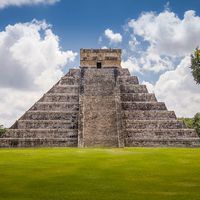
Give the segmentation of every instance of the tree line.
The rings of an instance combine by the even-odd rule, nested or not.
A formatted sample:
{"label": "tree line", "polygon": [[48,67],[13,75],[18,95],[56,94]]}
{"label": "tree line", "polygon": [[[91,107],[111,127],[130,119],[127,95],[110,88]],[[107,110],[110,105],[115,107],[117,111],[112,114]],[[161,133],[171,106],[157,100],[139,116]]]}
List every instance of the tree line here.
{"label": "tree line", "polygon": [[192,118],[179,118],[179,120],[183,121],[187,128],[190,128],[195,129],[199,136],[200,136],[200,113],[198,113]]}

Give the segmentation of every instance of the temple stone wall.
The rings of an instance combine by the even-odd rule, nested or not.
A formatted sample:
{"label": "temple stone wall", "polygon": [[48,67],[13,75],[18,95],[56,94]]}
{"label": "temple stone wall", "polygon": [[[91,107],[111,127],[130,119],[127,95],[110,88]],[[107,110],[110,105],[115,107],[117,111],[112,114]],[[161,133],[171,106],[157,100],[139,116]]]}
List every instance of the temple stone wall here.
{"label": "temple stone wall", "polygon": [[80,52],[80,66],[83,67],[96,68],[98,62],[101,63],[102,68],[116,67],[121,68],[121,49],[81,49]]}

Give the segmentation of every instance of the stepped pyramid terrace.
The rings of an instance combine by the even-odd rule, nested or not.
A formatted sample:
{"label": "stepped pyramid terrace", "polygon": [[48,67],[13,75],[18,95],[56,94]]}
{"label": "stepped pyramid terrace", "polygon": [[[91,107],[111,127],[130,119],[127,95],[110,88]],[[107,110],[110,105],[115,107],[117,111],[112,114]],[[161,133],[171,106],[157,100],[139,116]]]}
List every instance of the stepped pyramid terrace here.
{"label": "stepped pyramid terrace", "polygon": [[122,147],[145,146],[159,146],[196,147],[200,146],[200,139],[194,129],[187,129],[183,123],[177,120],[175,113],[167,110],[165,103],[158,102],[154,94],[148,92],[146,86],[139,84],[137,76],[131,76],[129,70],[121,67],[121,49],[80,49],[80,67],[72,69],[64,76],[47,92],[19,119],[12,125],[0,139],[0,147],[37,147],[41,146],[58,147]]}

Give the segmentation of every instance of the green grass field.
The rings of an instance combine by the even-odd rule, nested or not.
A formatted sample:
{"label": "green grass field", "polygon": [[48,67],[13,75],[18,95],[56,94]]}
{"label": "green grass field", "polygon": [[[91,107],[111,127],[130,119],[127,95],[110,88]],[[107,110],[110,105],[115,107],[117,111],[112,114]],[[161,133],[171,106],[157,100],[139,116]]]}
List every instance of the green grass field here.
{"label": "green grass field", "polygon": [[0,149],[0,200],[84,200],[155,200],[159,199],[164,200],[200,200],[200,149],[166,148],[136,148],[114,149],[93,149],[63,148],[41,148],[37,149]]}

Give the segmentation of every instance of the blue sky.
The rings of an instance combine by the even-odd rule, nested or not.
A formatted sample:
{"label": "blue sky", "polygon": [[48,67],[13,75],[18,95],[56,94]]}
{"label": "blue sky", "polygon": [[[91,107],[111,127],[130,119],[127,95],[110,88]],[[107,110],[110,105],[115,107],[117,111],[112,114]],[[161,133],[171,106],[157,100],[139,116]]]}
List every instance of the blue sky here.
{"label": "blue sky", "polygon": [[195,83],[190,71],[190,55],[197,46],[200,46],[200,0],[173,0],[169,1],[165,0],[0,0],[0,123],[9,126],[19,117],[71,68],[79,66],[79,48],[120,48],[123,50],[122,63],[122,67],[128,68],[132,75],[138,75],[141,84],[147,85],[149,92],[154,92],[158,100],[165,102],[169,110],[175,110],[177,116],[192,117],[196,112],[200,112],[199,108],[200,102],[200,86]]}
{"label": "blue sky", "polygon": [[48,23],[52,24],[54,33],[60,37],[62,46],[65,49],[71,49],[78,52],[81,47],[86,48],[97,48],[101,46],[97,42],[99,37],[104,31],[107,28],[111,28],[117,32],[122,32],[123,26],[129,19],[136,19],[143,12],[154,11],[159,13],[163,11],[168,1],[170,4],[170,9],[182,18],[185,11],[188,10],[195,10],[198,15],[200,14],[200,1],[196,0],[176,0],[172,1],[162,0],[63,0],[53,5],[41,5],[41,4],[34,6],[30,5],[17,7],[13,6],[8,7],[0,11],[0,29],[2,30],[9,24],[14,24],[20,22],[27,22],[33,19],[41,20],[45,19]]}

